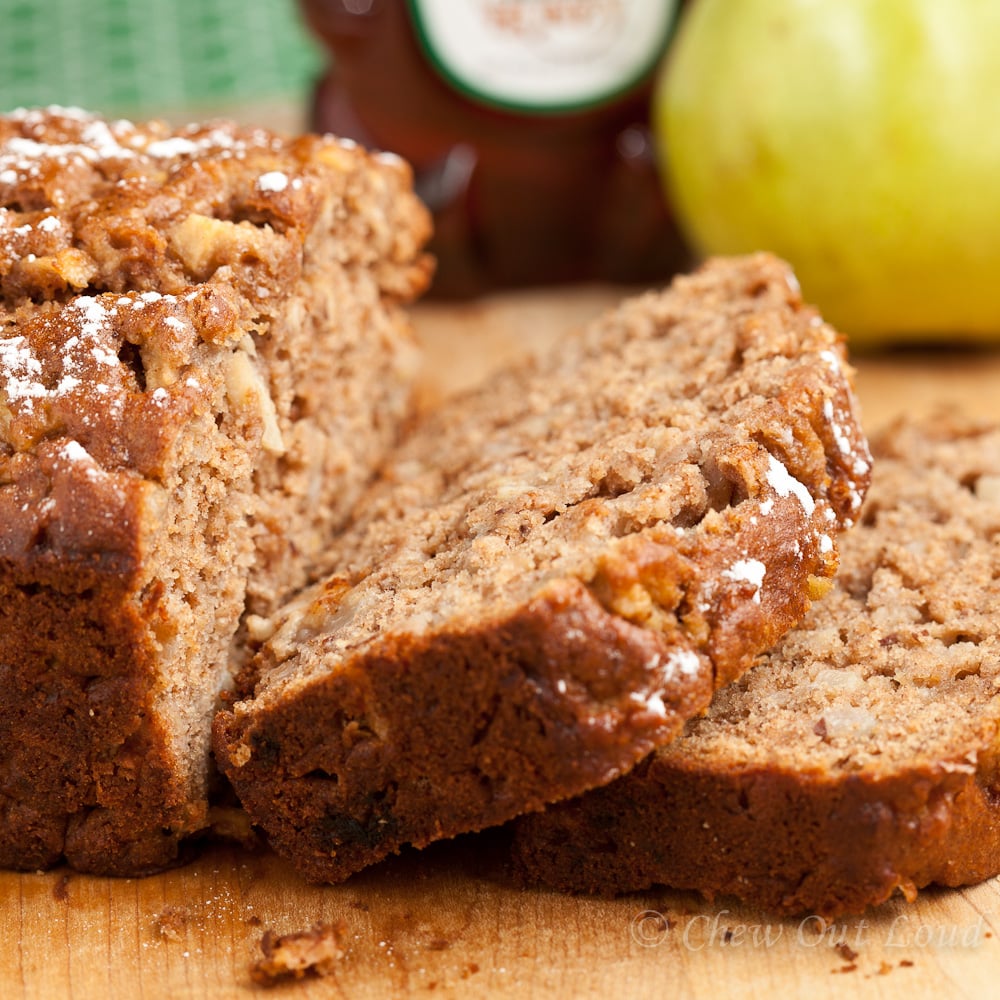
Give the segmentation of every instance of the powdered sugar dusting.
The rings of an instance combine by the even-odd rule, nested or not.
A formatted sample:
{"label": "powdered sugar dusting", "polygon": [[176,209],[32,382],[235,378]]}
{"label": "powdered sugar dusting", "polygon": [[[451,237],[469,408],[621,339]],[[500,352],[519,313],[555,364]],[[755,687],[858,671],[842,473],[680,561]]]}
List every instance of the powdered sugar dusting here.
{"label": "powdered sugar dusting", "polygon": [[[832,401],[828,398],[824,403],[824,415],[830,426],[840,452],[845,456],[850,456],[856,452],[856,448],[840,422]],[[869,471],[870,465],[866,458],[856,454],[852,464],[852,469],[855,475],[862,476]]]}
{"label": "powdered sugar dusting", "polygon": [[262,175],[257,179],[256,186],[261,192],[273,192],[277,193],[286,189],[289,182],[287,175],[279,171],[271,171]]}
{"label": "powdered sugar dusting", "polygon": [[60,448],[58,454],[61,459],[81,468],[85,476],[92,481],[99,480],[107,475],[98,465],[95,460],[82,444],[75,440],[71,439],[64,442]]}
{"label": "powdered sugar dusting", "polygon": [[80,109],[52,106],[46,109],[17,110],[7,117],[30,128],[43,125],[48,115],[76,123],[76,141],[42,142],[25,135],[9,136],[0,146],[0,184],[16,184],[21,176],[38,176],[38,165],[44,161],[54,161],[61,166],[82,162],[94,165],[110,161],[132,161],[142,157],[155,161],[181,160],[207,154],[225,158],[243,158],[251,146],[261,147],[271,144],[270,136],[261,130],[244,132],[237,136],[231,129],[219,126],[207,131],[188,130],[189,134],[169,135],[156,139],[156,128],[151,132],[123,118],[109,123]]}
{"label": "powdered sugar dusting", "polygon": [[46,115],[52,115],[78,121],[93,121],[94,115],[82,108],[72,105],[62,105],[53,103],[43,109],[19,107],[10,112],[9,117],[13,120],[19,121],[29,124],[37,124],[43,121]]}
{"label": "powdered sugar dusting", "polygon": [[80,443],[74,440],[69,440],[64,444],[60,450],[61,455],[69,461],[78,462],[91,462],[93,461],[90,455]]}
{"label": "powdered sugar dusting", "polygon": [[[109,124],[100,119],[78,110],[52,107],[47,112],[84,124],[79,131],[80,141],[59,143],[40,142],[25,136],[11,136],[0,147],[0,166],[4,167],[2,178],[5,183],[15,183],[19,173],[31,175],[40,160],[54,160],[64,165],[75,159],[94,164],[101,161],[133,159],[136,155],[134,150],[121,142],[122,138],[133,138],[137,132],[136,126],[124,120]],[[21,120],[29,126],[42,123],[43,112],[31,111],[19,115],[15,112],[12,118]]]}
{"label": "powdered sugar dusting", "polygon": [[631,701],[642,706],[648,711],[662,718],[667,718],[669,713],[662,694],[663,690],[679,676],[694,677],[701,672],[701,662],[697,654],[690,650],[674,650],[665,659],[658,653],[654,653],[646,663],[646,669],[652,674],[659,674],[657,688],[647,693],[633,692],[630,696]]}
{"label": "powdered sugar dusting", "polygon": [[839,356],[833,351],[828,349],[820,352],[820,356],[828,365],[833,371],[840,371],[842,367]]}
{"label": "powdered sugar dusting", "polygon": [[661,694],[658,692],[654,692],[645,699],[644,704],[648,711],[662,718],[667,718],[667,713],[666,706]]}
{"label": "powdered sugar dusting", "polygon": [[42,373],[41,363],[34,357],[26,340],[22,335],[7,339],[0,339],[0,375],[3,393],[8,401],[21,403],[29,413],[33,408],[33,400],[47,395],[45,386],[34,377]]}
{"label": "powdered sugar dusting", "polygon": [[784,464],[777,459],[773,455],[769,455],[769,466],[767,474],[767,481],[780,497],[784,498],[794,494],[799,501],[807,516],[811,516],[815,509],[815,502],[804,485],[790,474]]}
{"label": "powdered sugar dusting", "polygon": [[184,155],[192,156],[198,152],[198,145],[191,140],[183,137],[172,137],[172,138],[156,141],[147,145],[144,151],[147,155],[157,158],[174,158]]}
{"label": "powdered sugar dusting", "polygon": [[67,162],[71,158],[79,158],[94,163],[100,158],[97,150],[87,144],[79,143],[56,144],[52,143],[41,143],[25,137],[15,136],[8,139],[0,149],[0,161],[8,170],[12,168],[20,172],[28,172],[36,161],[45,158],[50,158]]}
{"label": "powdered sugar dusting", "polygon": [[99,119],[93,119],[82,131],[81,135],[84,141],[93,147],[98,157],[103,159],[120,158],[126,158],[134,156],[133,152],[120,145],[107,123]]}
{"label": "powdered sugar dusting", "polygon": [[94,345],[91,351],[92,356],[97,363],[110,367],[116,367],[121,361],[114,352],[100,345]]}
{"label": "powdered sugar dusting", "polygon": [[765,564],[755,559],[748,558],[736,561],[729,569],[723,571],[722,576],[738,582],[746,582],[754,585],[753,603],[761,603],[760,591],[766,572]]}
{"label": "powdered sugar dusting", "polygon": [[[32,350],[30,342],[22,335],[0,340],[0,395],[9,404],[16,404],[22,413],[31,414],[35,412],[33,401],[44,398],[55,400],[77,391],[86,383],[91,393],[103,396],[111,396],[112,388],[102,380],[93,378],[93,365],[114,369],[120,368],[122,363],[117,352],[118,336],[112,328],[115,316],[121,310],[160,300],[176,301],[174,297],[147,291],[137,298],[126,294],[113,299],[108,297],[81,296],[65,305],[63,326],[75,332],[69,334],[59,348],[57,356],[60,368],[43,381],[43,366]],[[187,330],[185,322],[175,317],[166,317],[165,324],[177,330]],[[112,402],[120,407],[122,401],[117,399]]]}
{"label": "powdered sugar dusting", "polygon": [[690,650],[675,650],[670,653],[664,665],[663,677],[665,682],[671,680],[678,674],[689,677],[697,675],[701,669],[701,661],[697,654]]}
{"label": "powdered sugar dusting", "polygon": [[67,309],[79,312],[83,318],[81,333],[86,338],[95,339],[103,330],[110,317],[110,313],[98,299],[90,297],[76,299],[68,305]]}
{"label": "powdered sugar dusting", "polygon": [[158,159],[170,159],[199,156],[206,153],[243,153],[247,145],[222,128],[214,128],[206,134],[194,137],[176,136],[151,142],[142,150],[146,155]]}

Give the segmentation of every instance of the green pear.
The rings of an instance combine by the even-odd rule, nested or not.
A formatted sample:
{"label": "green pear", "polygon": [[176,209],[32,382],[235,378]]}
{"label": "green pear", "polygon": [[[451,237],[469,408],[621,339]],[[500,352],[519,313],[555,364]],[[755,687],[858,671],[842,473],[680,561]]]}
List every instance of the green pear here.
{"label": "green pear", "polygon": [[793,263],[805,294],[857,343],[952,338],[1000,340],[1000,2],[996,0],[696,0],[686,10],[654,93],[653,119],[668,198],[694,249],[705,255],[769,249]]}

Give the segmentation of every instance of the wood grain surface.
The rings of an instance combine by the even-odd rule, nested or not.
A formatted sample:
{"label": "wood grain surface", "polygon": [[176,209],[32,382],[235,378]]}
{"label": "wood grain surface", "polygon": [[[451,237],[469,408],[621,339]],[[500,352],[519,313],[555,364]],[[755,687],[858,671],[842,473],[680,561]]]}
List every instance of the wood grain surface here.
{"label": "wood grain surface", "polygon": [[[471,997],[781,997],[948,998],[994,996],[1000,959],[1000,883],[996,880],[967,890],[927,890],[913,905],[897,899],[873,913],[825,926],[817,919],[777,920],[724,899],[708,903],[690,895],[662,891],[613,900],[592,900],[519,889],[505,877],[502,842],[495,836],[462,839],[388,861],[336,888],[308,886],[270,852],[214,845],[185,867],[144,879],[117,880],[82,876],[63,870],[34,874],[0,873],[0,998],[241,998],[260,992],[248,975],[265,930],[283,934],[321,923],[340,924],[345,953],[331,974],[272,987],[271,995],[298,998]],[[428,352],[423,397],[425,405],[473,383],[498,364],[549,345],[621,294],[614,288],[510,294],[467,305],[424,304],[417,309],[418,330]],[[874,430],[899,414],[954,404],[973,414],[1000,419],[1000,352],[943,349],[855,358],[866,425]]]}

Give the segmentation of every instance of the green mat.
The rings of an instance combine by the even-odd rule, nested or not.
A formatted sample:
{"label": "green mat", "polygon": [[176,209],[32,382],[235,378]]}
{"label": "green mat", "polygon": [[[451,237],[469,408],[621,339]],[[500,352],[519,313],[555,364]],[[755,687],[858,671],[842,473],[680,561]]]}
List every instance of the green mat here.
{"label": "green mat", "polygon": [[134,114],[166,108],[235,103],[273,97],[305,96],[323,60],[317,47],[308,36],[293,0],[0,0],[0,112],[20,106],[59,104],[80,106],[107,114]]}

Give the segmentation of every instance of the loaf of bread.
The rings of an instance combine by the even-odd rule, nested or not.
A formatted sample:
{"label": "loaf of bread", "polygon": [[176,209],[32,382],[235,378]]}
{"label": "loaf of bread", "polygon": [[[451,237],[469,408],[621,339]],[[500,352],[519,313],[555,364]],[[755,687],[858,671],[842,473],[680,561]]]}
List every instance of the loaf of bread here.
{"label": "loaf of bread", "polygon": [[705,709],[714,688],[735,678],[797,621],[835,571],[837,530],[856,515],[870,474],[867,447],[856,420],[849,376],[837,335],[805,306],[788,267],[767,256],[714,262],[668,289],[626,302],[540,362],[502,372],[477,391],[453,400],[422,424],[394,456],[334,550],[340,571],[272,616],[270,634],[247,676],[247,696],[216,720],[215,755],[250,815],[308,878],[336,881],[398,849],[489,826],[611,780],[678,734],[685,719]]}
{"label": "loaf of bread", "polygon": [[516,865],[527,879],[568,890],[614,893],[662,884],[714,894],[727,893],[781,913],[815,913],[830,917],[861,911],[900,890],[909,899],[930,882],[955,887],[1000,873],[1000,430],[943,418],[933,422],[897,425],[875,442],[875,473],[860,524],[842,539],[842,567],[833,589],[785,639],[739,682],[720,692],[706,716],[689,722],[685,734],[616,783],[516,823]]}
{"label": "loaf of bread", "polygon": [[350,144],[313,136],[292,140],[222,124],[172,131],[162,124],[110,123],[71,108],[16,112],[0,120],[0,690],[0,865],[35,869],[65,859],[77,869],[121,874],[147,871],[174,861],[182,838],[205,825],[210,721],[239,654],[239,639],[324,567],[326,548],[406,417],[416,349],[401,307],[427,284],[429,217],[412,193],[408,168],[393,157],[371,157]]}

